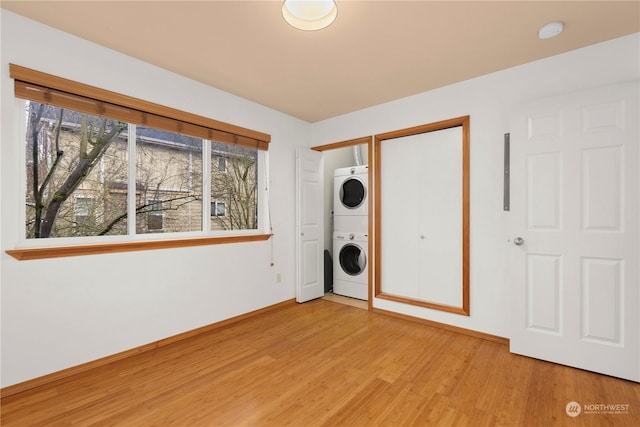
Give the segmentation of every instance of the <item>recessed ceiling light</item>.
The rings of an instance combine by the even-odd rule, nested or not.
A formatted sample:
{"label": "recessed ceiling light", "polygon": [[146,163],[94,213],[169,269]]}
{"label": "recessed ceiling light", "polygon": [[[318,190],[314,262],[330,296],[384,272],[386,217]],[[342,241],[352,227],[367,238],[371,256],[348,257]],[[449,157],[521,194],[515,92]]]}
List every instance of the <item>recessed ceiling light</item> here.
{"label": "recessed ceiling light", "polygon": [[303,30],[310,31],[323,29],[333,23],[337,15],[337,6],[334,0],[284,0],[282,8],[282,14],[284,19],[291,25],[296,28]]}
{"label": "recessed ceiling light", "polygon": [[563,22],[558,21],[552,22],[547,24],[540,28],[539,33],[539,39],[548,39],[556,36],[562,32],[564,27]]}

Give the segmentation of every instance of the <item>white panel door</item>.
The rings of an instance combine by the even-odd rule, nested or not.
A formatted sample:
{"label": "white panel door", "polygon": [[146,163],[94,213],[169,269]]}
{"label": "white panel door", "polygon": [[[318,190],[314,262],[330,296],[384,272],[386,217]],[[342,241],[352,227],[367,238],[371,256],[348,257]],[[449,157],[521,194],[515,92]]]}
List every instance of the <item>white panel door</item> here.
{"label": "white panel door", "polygon": [[297,270],[296,301],[300,303],[324,296],[324,279],[323,256],[324,234],[323,199],[323,156],[321,152],[317,152],[309,149],[299,148],[296,153],[296,228]]}
{"label": "white panel door", "polygon": [[594,89],[530,103],[515,110],[511,120],[511,211],[509,215],[509,261],[512,309],[511,352],[640,382],[640,367],[639,216],[639,90],[637,82]]}

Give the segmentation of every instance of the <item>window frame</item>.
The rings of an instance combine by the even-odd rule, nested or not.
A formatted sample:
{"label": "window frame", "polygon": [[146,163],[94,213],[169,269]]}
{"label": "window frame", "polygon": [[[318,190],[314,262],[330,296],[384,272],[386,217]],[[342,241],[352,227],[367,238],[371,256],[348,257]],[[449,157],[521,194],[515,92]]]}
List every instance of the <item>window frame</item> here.
{"label": "window frame", "polygon": [[[135,233],[135,220],[128,222],[134,225],[134,232],[125,235],[103,236],[59,237],[48,239],[27,239],[24,226],[26,217],[24,206],[24,197],[26,193],[26,175],[19,177],[20,188],[19,197],[21,227],[17,227],[17,248],[4,251],[18,260],[24,260],[118,252],[160,249],[256,241],[263,241],[270,238],[267,210],[268,181],[267,174],[268,145],[271,139],[270,135],[162,106],[36,71],[10,64],[10,77],[16,81],[16,85],[25,81],[45,88],[42,96],[49,96],[46,87],[51,87],[51,91],[57,93],[64,92],[65,85],[73,91],[68,92],[71,97],[93,95],[92,99],[99,110],[106,103],[122,102],[124,107],[141,113],[142,118],[155,114],[165,114],[169,119],[165,123],[175,123],[179,131],[186,128],[201,132],[209,125],[208,135],[221,136],[224,141],[216,138],[216,142],[237,144],[257,149],[258,184],[257,188],[258,224],[257,229],[241,230],[211,230],[209,224],[210,212],[206,207],[210,205],[203,199],[203,229],[195,232],[175,232],[164,234],[159,230],[149,233]],[[210,178],[205,170],[210,170],[210,162],[206,162],[206,153],[210,152],[211,139],[203,138],[203,187],[210,187]],[[25,99],[34,100],[18,96],[17,89],[14,97],[16,109],[24,114]],[[22,136],[26,134],[26,124],[24,120],[18,120],[18,134]],[[26,150],[18,150],[21,167],[26,164]],[[188,134],[189,133],[163,128],[172,132]],[[129,146],[135,148],[135,142],[129,141]],[[208,191],[203,191],[203,197],[208,198]],[[144,126],[154,127],[152,122]]]}

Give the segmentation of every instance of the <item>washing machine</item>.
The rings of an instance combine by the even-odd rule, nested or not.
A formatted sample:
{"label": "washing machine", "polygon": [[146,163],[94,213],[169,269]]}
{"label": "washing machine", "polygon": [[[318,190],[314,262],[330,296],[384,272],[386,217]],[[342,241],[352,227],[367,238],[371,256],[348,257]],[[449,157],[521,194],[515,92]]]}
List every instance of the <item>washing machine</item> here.
{"label": "washing machine", "polygon": [[339,232],[333,233],[333,263],[334,267],[333,282],[333,293],[364,300],[368,300],[368,237],[366,233],[359,233]]}
{"label": "washing machine", "polygon": [[349,167],[336,169],[334,172],[334,216],[368,216],[368,165],[360,165]]}

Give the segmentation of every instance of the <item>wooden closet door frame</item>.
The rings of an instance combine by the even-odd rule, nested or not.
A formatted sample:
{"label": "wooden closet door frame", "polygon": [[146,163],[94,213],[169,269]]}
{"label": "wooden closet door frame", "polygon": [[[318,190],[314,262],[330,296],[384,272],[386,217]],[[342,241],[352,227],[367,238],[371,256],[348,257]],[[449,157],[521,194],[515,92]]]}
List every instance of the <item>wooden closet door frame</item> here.
{"label": "wooden closet door frame", "polygon": [[[374,167],[372,173],[374,180],[373,185],[375,193],[374,200],[375,234],[375,240],[374,256],[376,260],[374,268],[374,296],[378,298],[469,316],[470,312],[469,281],[470,255],[469,245],[470,227],[469,213],[470,209],[469,185],[470,165],[469,149],[470,135],[470,115],[460,117],[385,133],[374,136]],[[387,140],[447,129],[455,127],[462,127],[462,235],[462,305],[458,307],[409,297],[385,293],[382,290],[382,242],[381,235],[382,211],[381,176],[381,151],[382,143]]]}

